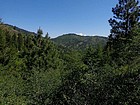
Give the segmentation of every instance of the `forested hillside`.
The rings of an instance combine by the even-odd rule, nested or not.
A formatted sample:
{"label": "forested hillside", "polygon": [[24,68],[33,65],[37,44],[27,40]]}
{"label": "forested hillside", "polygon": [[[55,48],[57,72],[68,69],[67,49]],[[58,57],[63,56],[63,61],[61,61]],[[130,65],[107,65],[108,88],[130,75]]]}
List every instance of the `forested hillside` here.
{"label": "forested hillside", "polygon": [[85,47],[92,46],[96,48],[97,46],[101,46],[104,47],[106,45],[107,39],[106,37],[96,36],[82,36],[75,34],[67,34],[60,36],[56,38],[51,39],[57,44],[55,45],[59,45],[70,49],[80,50],[84,50],[87,48]]}
{"label": "forested hillside", "polygon": [[[51,39],[54,43],[56,46],[60,46],[64,48],[72,49],[77,50],[85,50],[88,46],[92,46],[96,48],[97,46],[101,46],[103,47],[105,46],[108,39],[107,37],[97,36],[82,36],[75,34],[64,34],[64,35],[56,37],[57,38],[51,38]],[[0,27],[3,30],[7,30],[11,32],[12,33],[20,33],[26,35],[36,35],[34,36],[38,35],[34,32],[31,32],[17,27],[12,25],[6,24],[2,24]],[[46,35],[47,36],[49,37],[47,32]]]}
{"label": "forested hillside", "polygon": [[[37,34],[28,34],[24,31],[20,31],[14,28],[15,27],[8,26],[0,22],[0,105],[139,105],[140,103],[140,22],[139,24],[140,9],[139,4],[137,0],[119,0],[119,3],[112,10],[114,16],[109,21],[111,28],[111,32],[108,38],[107,42],[104,47],[100,45],[95,47],[94,45],[86,46],[87,48],[85,50],[81,51],[69,48],[64,49],[52,41],[47,34],[43,38],[43,32],[40,28],[37,30]],[[67,35],[65,36],[68,37],[67,41],[72,40],[70,41],[71,45],[76,39],[76,43],[80,36],[73,35],[77,38],[70,39]],[[83,36],[80,40],[84,41]],[[75,49],[75,44],[73,46]]]}
{"label": "forested hillside", "polygon": [[35,32],[31,32],[20,28],[9,24],[2,24],[0,27],[1,29],[10,31],[14,32],[13,31],[15,32],[16,30],[16,32],[28,35],[32,35],[30,34],[35,35],[37,34]]}

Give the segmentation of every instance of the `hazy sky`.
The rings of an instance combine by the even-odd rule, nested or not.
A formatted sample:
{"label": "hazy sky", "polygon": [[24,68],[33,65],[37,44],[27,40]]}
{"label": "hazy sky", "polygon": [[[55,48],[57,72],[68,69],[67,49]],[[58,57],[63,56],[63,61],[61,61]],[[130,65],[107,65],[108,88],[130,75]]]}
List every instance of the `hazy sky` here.
{"label": "hazy sky", "polygon": [[114,7],[118,1],[119,0],[0,0],[0,17],[4,19],[2,20],[6,23],[11,24],[30,31],[36,32],[40,26],[42,30],[43,29],[44,34],[49,33],[50,37],[55,37],[61,35],[65,33],[76,33],[88,35],[97,35],[108,36],[108,35],[110,31],[110,27],[108,21],[112,16],[112,7]]}

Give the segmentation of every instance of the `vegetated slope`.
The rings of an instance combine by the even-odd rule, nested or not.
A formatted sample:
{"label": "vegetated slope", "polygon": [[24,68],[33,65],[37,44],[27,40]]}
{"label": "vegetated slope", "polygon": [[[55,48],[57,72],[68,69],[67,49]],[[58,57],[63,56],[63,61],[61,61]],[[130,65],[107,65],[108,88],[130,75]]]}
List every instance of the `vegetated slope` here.
{"label": "vegetated slope", "polygon": [[[75,34],[65,34],[56,38],[53,38],[51,39],[55,44],[64,48],[65,46],[65,48],[78,49],[78,50],[80,49],[84,49],[88,46],[90,45],[94,47],[96,47],[98,45],[105,46],[107,41],[107,37],[97,36],[82,36]],[[31,32],[24,29],[19,28],[19,27],[7,24],[1,24],[0,26],[0,30],[1,29],[5,31],[7,31],[14,34],[14,33],[16,34],[20,33],[26,35],[38,35],[34,32]]]}
{"label": "vegetated slope", "polygon": [[65,34],[56,38],[51,39],[57,44],[68,48],[78,49],[82,49],[85,48],[90,45],[94,47],[99,46],[97,45],[105,46],[107,41],[107,37],[97,36],[82,36],[75,34]]}
{"label": "vegetated slope", "polygon": [[0,29],[5,30],[3,31],[7,31],[13,33],[21,33],[27,35],[36,35],[36,33],[35,32],[31,32],[24,29],[19,28],[19,27],[8,24],[0,24]]}
{"label": "vegetated slope", "polygon": [[0,105],[11,105],[9,104],[17,105],[45,105],[44,97],[46,101],[46,96],[47,96],[53,92],[52,90],[54,90],[60,85],[61,81],[60,74],[60,70],[64,70],[60,68],[62,63],[59,57],[59,54],[55,46],[49,38],[46,38],[42,37],[41,29],[40,28],[37,32],[37,36],[30,34],[31,35],[24,34],[14,29],[10,26],[2,24],[0,24]]}

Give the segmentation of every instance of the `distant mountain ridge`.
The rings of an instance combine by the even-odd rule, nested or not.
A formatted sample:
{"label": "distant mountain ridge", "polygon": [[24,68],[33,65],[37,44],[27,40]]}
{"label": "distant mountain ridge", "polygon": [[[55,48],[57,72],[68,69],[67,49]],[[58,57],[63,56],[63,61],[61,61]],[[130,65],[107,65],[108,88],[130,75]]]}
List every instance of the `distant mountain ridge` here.
{"label": "distant mountain ridge", "polygon": [[1,24],[0,27],[0,29],[11,31],[17,33],[21,33],[27,35],[32,35],[30,34],[35,35],[37,34],[35,32],[31,32],[24,29],[20,28],[19,27],[8,24]]}
{"label": "distant mountain ridge", "polygon": [[97,45],[105,46],[108,39],[107,37],[99,36],[83,36],[72,33],[68,34],[65,34],[56,38],[53,38],[52,41],[58,45],[69,48],[78,49],[83,49],[90,45],[94,47],[99,46]]}
{"label": "distant mountain ridge", "polygon": [[[104,46],[105,46],[108,39],[107,37],[99,36],[84,36],[78,35],[74,33],[70,33],[68,34],[64,34],[61,36],[59,36],[55,38],[51,38],[52,41],[58,46],[60,46],[64,48],[76,49],[80,50],[81,49],[85,49],[86,47],[91,45],[91,46],[95,47],[99,45]],[[12,25],[6,24],[0,24],[0,29],[5,30],[6,30],[11,33],[19,33],[27,35],[38,35],[34,32],[31,32],[24,29],[22,29],[18,27]]]}

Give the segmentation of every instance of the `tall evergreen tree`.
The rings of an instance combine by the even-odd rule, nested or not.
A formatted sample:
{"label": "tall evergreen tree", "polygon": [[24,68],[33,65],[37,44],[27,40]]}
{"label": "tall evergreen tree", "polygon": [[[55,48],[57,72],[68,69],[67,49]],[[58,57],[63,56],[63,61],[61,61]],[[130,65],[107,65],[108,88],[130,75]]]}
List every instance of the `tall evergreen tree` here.
{"label": "tall evergreen tree", "polygon": [[43,33],[43,32],[40,28],[39,26],[39,29],[37,31],[37,38],[41,38]]}
{"label": "tall evergreen tree", "polygon": [[138,0],[119,0],[119,3],[115,6],[117,7],[112,8],[112,11],[114,15],[113,18],[112,17],[109,21],[111,27],[112,27],[110,36],[109,37],[110,41],[115,41],[113,42],[117,41],[118,43],[118,40],[123,40],[121,39],[125,40],[128,39],[132,37],[130,33],[134,27],[138,26],[139,19],[140,13],[140,9],[138,5],[139,1],[138,3]]}
{"label": "tall evergreen tree", "polygon": [[118,0],[119,2],[120,3],[116,4],[116,7],[112,8],[112,11],[114,15],[109,21],[111,28],[112,26],[111,33],[109,36],[109,40],[107,44],[107,50],[110,49],[108,50],[112,53],[108,53],[111,55],[111,59],[120,64],[118,65],[122,65],[126,63],[127,63],[124,58],[123,55],[124,55],[123,53],[126,46],[126,45],[131,43],[134,36],[135,35],[131,32],[139,27],[139,21],[140,11],[140,7],[137,5],[139,4],[138,0]]}
{"label": "tall evergreen tree", "polygon": [[37,32],[37,43],[40,48],[41,45],[41,40],[43,33],[43,31],[39,28]]}
{"label": "tall evergreen tree", "polygon": [[46,39],[50,39],[48,32],[47,33],[45,36]]}

